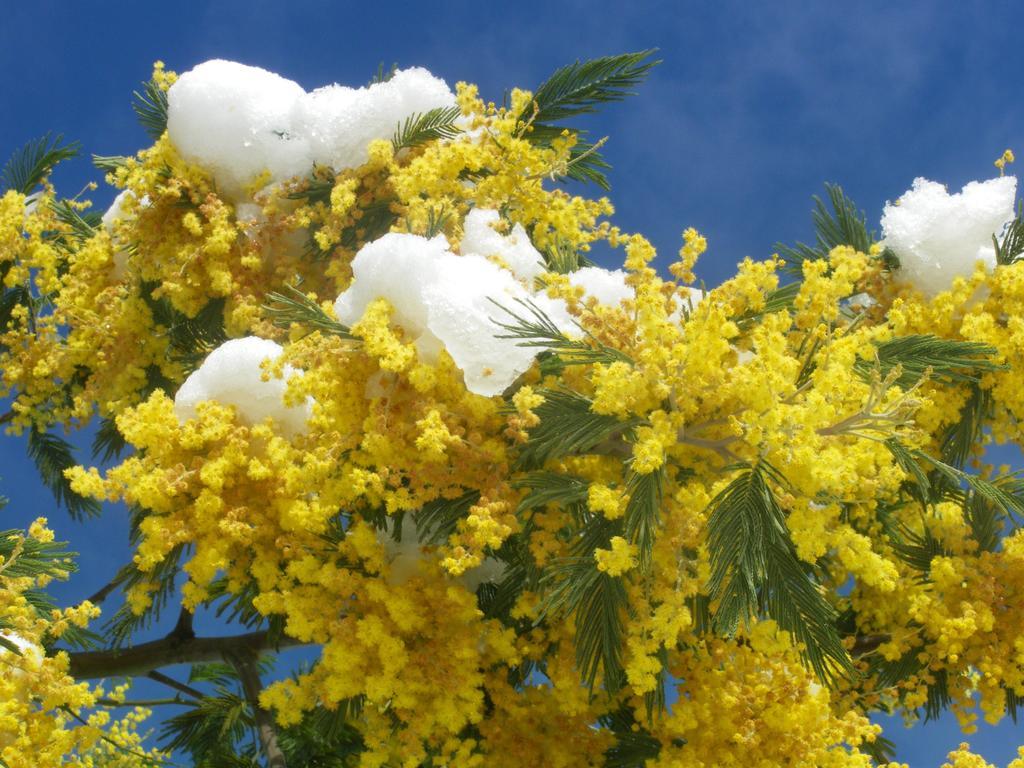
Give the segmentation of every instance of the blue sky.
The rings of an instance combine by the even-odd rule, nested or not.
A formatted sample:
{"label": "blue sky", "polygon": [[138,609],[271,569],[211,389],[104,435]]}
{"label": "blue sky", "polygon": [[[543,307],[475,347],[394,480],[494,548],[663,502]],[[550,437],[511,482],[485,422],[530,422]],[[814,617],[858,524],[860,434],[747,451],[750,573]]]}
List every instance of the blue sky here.
{"label": "blue sky", "polygon": [[[1020,38],[1024,9],[1013,3],[809,3],[671,2],[449,3],[237,2],[37,2],[5,5],[0,26],[0,158],[50,129],[82,141],[87,153],[127,155],[148,142],[130,112],[130,95],[158,57],[179,72],[215,56],[265,67],[312,88],[328,83],[364,84],[380,62],[424,66],[451,82],[469,79],[496,100],[507,86],[534,87],[557,66],[576,59],[657,46],[664,62],[633,100],[610,108],[588,126],[596,136],[607,136],[617,224],[649,235],[666,259],[679,248],[681,229],[693,225],[707,235],[710,246],[698,273],[711,286],[723,280],[743,257],[768,258],[774,242],[810,238],[809,201],[825,181],[838,181],[876,223],[885,200],[897,198],[920,175],[954,186],[995,175],[991,162],[1008,146],[1024,154],[1024,100],[1021,93],[1024,51]],[[13,501],[1,514],[3,528],[18,526],[47,513],[81,553],[82,578],[60,590],[66,600],[83,598],[105,582],[127,555],[123,509],[111,509],[103,520],[84,527],[67,523],[34,481],[20,440],[0,437],[0,490]],[[937,766],[962,738],[952,718],[906,731],[894,722],[886,734],[900,745],[900,758],[914,766]],[[1024,739],[1024,729],[1009,724],[984,729],[970,740],[990,760],[1004,766]],[[55,179],[66,195],[98,176],[85,160],[61,168]],[[114,195],[100,189],[92,197],[102,209]]]}

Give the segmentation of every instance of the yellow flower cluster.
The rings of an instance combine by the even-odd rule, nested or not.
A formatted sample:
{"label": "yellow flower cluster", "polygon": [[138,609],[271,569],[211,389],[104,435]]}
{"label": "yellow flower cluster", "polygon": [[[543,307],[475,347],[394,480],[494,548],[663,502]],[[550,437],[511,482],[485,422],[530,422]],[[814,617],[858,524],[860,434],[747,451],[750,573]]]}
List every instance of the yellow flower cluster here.
{"label": "yellow flower cluster", "polygon": [[[87,602],[71,608],[43,611],[36,607],[39,598],[31,593],[47,585],[52,578],[43,572],[34,576],[16,574],[35,569],[22,567],[27,545],[33,541],[47,543],[54,539],[46,520],[41,518],[16,542],[9,556],[0,560],[0,638],[16,650],[0,646],[0,761],[10,768],[138,768],[163,755],[144,748],[137,728],[150,713],[136,708],[120,720],[113,720],[107,710],[90,711],[105,694],[104,689],[75,681],[68,673],[69,659],[66,652],[49,653],[47,648],[71,628],[85,628],[100,610]],[[123,700],[124,687],[111,692]]]}
{"label": "yellow flower cluster", "polygon": [[[269,187],[253,179],[250,204],[222,200],[207,173],[182,161],[166,136],[109,174],[127,196],[111,232],[77,233],[46,204],[27,214],[22,195],[0,198],[0,249],[5,287],[48,297],[52,311],[19,308],[0,342],[3,392],[14,397],[14,429],[109,416],[134,452],[105,474],[78,466],[67,473],[76,492],[139,509],[135,566],[144,576],[180,560],[188,609],[207,603],[222,578],[230,595],[281,621],[287,637],[322,647],[313,668],[264,691],[261,702],[288,726],[316,707],[360,700],[361,766],[599,765],[624,728],[647,739],[649,765],[865,766],[878,729],[866,719],[872,709],[922,707],[940,687],[969,730],[977,707],[994,723],[1024,689],[1024,533],[1000,530],[999,493],[966,491],[950,457],[950,433],[981,397],[992,440],[1021,442],[1024,413],[1024,261],[983,270],[930,300],[894,282],[881,252],[844,246],[803,263],[797,286],[780,288],[781,259],[744,260],[733,278],[705,294],[691,285],[705,237],[687,228],[677,262],[661,278],[651,242],[610,225],[611,204],[549,188],[571,166],[575,133],[533,142],[533,94],[516,90],[504,108],[482,102],[474,86],[459,84],[463,133],[410,148],[373,141],[365,165]],[[623,251],[625,301],[608,307],[553,270],[528,287],[563,301],[580,330],[552,336],[552,348],[501,397],[474,395],[446,350],[426,361],[400,321],[403,309],[377,298],[350,329],[331,331],[330,303],[352,280],[351,261],[363,245],[390,231],[444,236],[456,247],[472,208],[498,209],[505,224],[522,224],[540,252],[585,254],[600,240]],[[738,476],[764,470],[773,519],[749,521],[737,550],[766,538],[841,621],[852,672],[820,681],[806,664],[809,640],[768,618],[722,623],[721,573],[741,579],[742,558],[723,570],[712,517]],[[285,346],[272,371],[302,370],[287,382],[287,403],[312,403],[307,433],[290,437],[272,419],[244,424],[231,404],[205,401],[188,421],[175,412],[174,390],[220,337],[269,337]],[[879,350],[895,339],[925,336],[992,347],[991,364],[976,376],[946,376],[886,362]],[[268,296],[297,282],[320,310],[318,326],[277,327],[260,311]],[[91,693],[70,685],[59,657],[39,657],[42,685],[59,686],[68,706],[89,706]],[[55,714],[47,725],[54,755],[92,744]],[[144,577],[127,597],[135,612],[145,612],[159,584]],[[36,644],[50,629],[25,615],[12,626]],[[664,686],[675,687],[676,705],[643,719]],[[939,501],[919,499],[927,483],[950,486]],[[981,426],[967,438],[976,460],[986,440]],[[395,552],[416,549],[420,560],[408,569]],[[849,298],[866,290],[875,301],[862,309]],[[19,718],[41,714],[13,700]],[[950,758],[954,766],[973,765],[965,752]],[[758,582],[756,601],[772,603]]]}
{"label": "yellow flower cluster", "polygon": [[857,747],[876,738],[881,729],[856,712],[836,713],[831,706],[829,693],[804,669],[789,637],[768,621],[752,627],[745,645],[710,640],[700,653],[681,655],[672,666],[672,673],[684,681],[679,690],[689,705],[677,707],[655,726],[654,732],[665,745],[656,759],[647,763],[654,768],[681,768],[694,765],[753,766],[760,768],[789,764],[833,767],[868,768],[873,762]]}
{"label": "yellow flower cluster", "polygon": [[[942,768],[996,768],[981,757],[970,752],[970,746],[966,743],[961,743],[958,749],[952,752],[947,756],[948,762],[943,764]],[[1008,764],[1006,768],[1024,768],[1024,747],[1018,749],[1018,757]],[[910,768],[907,764],[895,763],[890,763],[883,768]]]}

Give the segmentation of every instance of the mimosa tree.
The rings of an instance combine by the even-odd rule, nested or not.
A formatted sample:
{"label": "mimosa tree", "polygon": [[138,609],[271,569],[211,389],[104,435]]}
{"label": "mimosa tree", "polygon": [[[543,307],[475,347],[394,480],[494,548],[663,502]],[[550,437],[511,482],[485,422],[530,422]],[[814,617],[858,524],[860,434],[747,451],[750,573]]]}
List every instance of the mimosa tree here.
{"label": "mimosa tree", "polygon": [[[61,608],[46,597],[46,585],[74,568],[44,520],[0,538],[0,763],[12,768],[65,765],[328,766],[872,766],[895,760],[871,713],[932,718],[951,708],[969,733],[976,718],[1016,717],[1024,689],[1024,486],[1018,476],[983,463],[989,443],[1021,444],[1024,413],[1024,233],[1013,176],[1000,175],[953,193],[923,178],[884,212],[879,237],[836,185],[814,212],[818,241],[738,264],[735,276],[714,288],[695,285],[694,266],[707,244],[695,228],[684,229],[679,254],[659,261],[649,241],[614,224],[600,149],[573,120],[630,94],[656,62],[646,51],[567,65],[533,91],[513,89],[501,104],[417,68],[380,73],[368,87],[311,90],[257,68],[211,60],[177,77],[158,64],[135,107],[154,144],[134,156],[93,158],[119,195],[105,214],[53,190],[48,172],[77,149],[49,137],[29,144],[7,164],[0,206],[0,370],[9,433],[24,434],[43,481],[83,526],[103,525],[103,503],[128,503],[134,556],[89,603]],[[147,677],[166,685],[172,710],[152,744],[138,735],[143,709],[113,720],[126,688],[91,682]],[[93,461],[79,465],[66,436],[98,423]],[[175,629],[160,640],[135,640],[161,610],[180,612]],[[312,664],[270,674],[276,652],[308,646]],[[191,619],[199,608],[215,608],[223,631],[198,634]],[[591,261],[597,247],[619,249],[621,269],[607,270]],[[965,749],[951,756],[952,766],[985,765]]]}

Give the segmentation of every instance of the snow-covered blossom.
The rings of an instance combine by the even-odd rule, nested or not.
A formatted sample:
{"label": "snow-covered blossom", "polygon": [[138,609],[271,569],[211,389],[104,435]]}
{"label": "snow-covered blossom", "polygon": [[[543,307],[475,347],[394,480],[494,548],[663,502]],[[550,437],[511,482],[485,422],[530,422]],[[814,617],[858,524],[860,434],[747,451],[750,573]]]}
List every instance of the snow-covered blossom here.
{"label": "snow-covered blossom", "polygon": [[271,416],[291,436],[307,430],[306,422],[311,413],[311,403],[308,399],[304,406],[292,406],[285,403],[286,380],[291,376],[303,373],[288,365],[283,365],[283,378],[268,377],[265,381],[262,365],[265,360],[275,360],[282,352],[282,347],[272,341],[254,337],[226,341],[208,355],[199,368],[191,374],[181,386],[174,398],[175,413],[182,422],[195,417],[198,404],[205,401],[215,401],[221,404],[235,406],[242,421],[252,426]]}
{"label": "snow-covered blossom", "polygon": [[[421,533],[415,521],[410,515],[403,520],[401,541],[396,541],[392,535],[394,527],[392,522],[388,520],[385,528],[378,530],[377,537],[383,546],[388,564],[388,582],[393,585],[402,585],[418,573],[420,562],[429,556],[422,548],[430,544]],[[473,593],[482,583],[500,580],[505,568],[504,564],[494,558],[488,557],[478,566],[468,570],[455,579]]]}
{"label": "snow-covered blossom", "polygon": [[[595,266],[587,266],[579,269],[567,275],[570,285],[583,289],[585,297],[593,297],[602,305],[617,307],[624,301],[635,298],[635,291],[626,281],[627,273],[621,269],[611,270]],[[685,298],[673,300],[675,307],[669,315],[669,320],[675,323],[681,322],[705,297],[705,292],[699,288],[687,287],[688,294]]]}
{"label": "snow-covered blossom", "polygon": [[634,298],[635,292],[633,288],[626,284],[626,274],[621,268],[613,271],[594,266],[579,269],[569,274],[568,279],[571,285],[583,289],[585,296],[592,296],[601,304],[613,307],[618,306],[622,301]]}
{"label": "snow-covered blossom", "polygon": [[496,338],[505,332],[494,320],[507,320],[499,306],[522,311],[516,300],[532,301],[560,327],[569,331],[574,327],[563,302],[528,292],[512,273],[476,254],[461,256],[452,253],[443,235],[430,239],[411,234],[390,233],[363,247],[352,261],[353,282],[338,298],[334,307],[340,322],[352,325],[359,321],[370,302],[383,298],[394,308],[392,319],[416,345],[421,359],[431,363],[443,347],[462,371],[467,389],[485,396],[498,395],[528,369],[539,349],[519,346],[516,340]]}
{"label": "snow-covered blossom", "polygon": [[10,665],[11,673],[15,678],[24,677],[26,673],[26,668],[38,667],[44,656],[42,648],[35,643],[12,631],[0,632],[0,637],[12,644],[18,649],[21,655],[21,660],[11,659],[4,659],[3,656],[11,652],[7,649],[0,645],[0,665]]}
{"label": "snow-covered blossom", "polygon": [[187,159],[212,172],[223,193],[238,197],[248,183],[267,170],[273,182],[309,172],[318,163],[340,169],[358,166],[366,160],[367,145],[375,138],[390,138],[399,124],[411,115],[454,105],[455,99],[445,82],[420,67],[397,71],[389,81],[359,88],[331,85],[307,93],[299,84],[260,68],[222,60],[210,60],[181,75],[168,91],[168,136],[180,153]]}
{"label": "snow-covered blossom", "polygon": [[884,245],[892,249],[900,262],[899,275],[927,296],[933,296],[950,288],[956,276],[969,277],[980,259],[988,268],[995,267],[995,254],[992,241],[993,235],[999,236],[1006,224],[1014,218],[1016,178],[1011,175],[982,182],[970,182],[958,193],[950,194],[943,185],[923,178],[914,179],[912,188],[899,199],[898,204],[886,204],[881,221]]}
{"label": "snow-covered blossom", "polygon": [[[113,257],[114,270],[114,276],[119,279],[123,277],[127,264],[128,252],[116,242],[116,223],[126,216],[125,206],[136,198],[130,190],[123,190],[116,197],[101,219],[101,223],[105,229],[115,241],[115,249]],[[150,204],[149,196],[145,196],[139,201],[138,206],[144,207]]]}
{"label": "snow-covered blossom", "polygon": [[464,232],[459,251],[463,255],[475,254],[486,257],[496,257],[508,267],[515,275],[529,286],[533,285],[534,279],[545,272],[544,259],[531,242],[528,235],[522,225],[517,223],[513,226],[509,235],[504,235],[494,229],[494,225],[500,221],[499,211],[475,208],[469,212],[464,223]]}

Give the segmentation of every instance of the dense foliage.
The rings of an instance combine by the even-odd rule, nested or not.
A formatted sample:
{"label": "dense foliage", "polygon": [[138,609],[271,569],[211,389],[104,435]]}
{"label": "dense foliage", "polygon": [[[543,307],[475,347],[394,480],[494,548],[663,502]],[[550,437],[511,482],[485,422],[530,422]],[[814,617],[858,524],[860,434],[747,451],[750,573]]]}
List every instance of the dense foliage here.
{"label": "dense foliage", "polygon": [[[895,759],[870,714],[881,711],[930,718],[952,708],[967,733],[978,718],[1016,717],[1024,688],[1024,489],[1018,476],[982,463],[989,443],[1021,443],[1024,393],[1024,223],[1014,215],[1015,179],[1002,175],[953,195],[923,179],[885,214],[881,241],[837,186],[816,209],[817,242],[739,264],[735,276],[713,289],[696,288],[693,268],[707,243],[687,228],[678,257],[659,271],[651,243],[612,224],[612,203],[573,192],[607,186],[605,161],[571,120],[627,96],[655,64],[647,51],[566,66],[533,91],[513,90],[497,105],[463,82],[454,91],[423,70],[383,72],[363,90],[332,86],[309,93],[270,72],[211,61],[178,78],[158,65],[135,107],[154,144],[134,156],[93,158],[120,195],[102,218],[84,200],[59,198],[47,177],[78,148],[49,137],[29,145],[6,166],[0,209],[0,371],[8,431],[26,436],[43,481],[77,518],[97,517],[108,500],[129,503],[134,556],[94,602],[122,590],[125,603],[100,625],[94,603],[56,609],[44,587],[73,568],[44,522],[0,537],[0,765],[144,766],[186,760],[197,766],[873,766]],[[143,709],[109,725],[125,689],[91,688],[82,680],[139,676],[160,680],[174,696],[147,704],[177,706],[152,745],[136,733]],[[263,687],[275,651],[302,644],[316,649],[315,664]],[[111,469],[80,467],[60,432],[98,421],[95,460]],[[133,635],[169,605],[181,618],[166,639],[133,645]],[[220,610],[226,634],[197,638],[190,617],[202,605]],[[602,270],[590,260],[597,246],[621,249],[623,270]],[[949,758],[953,767],[985,765],[964,749]],[[159,670],[191,663],[187,681]]]}

